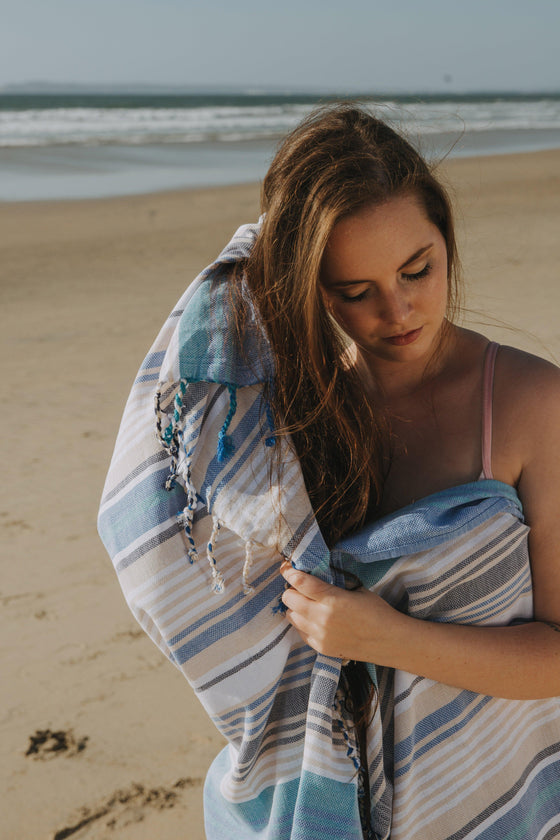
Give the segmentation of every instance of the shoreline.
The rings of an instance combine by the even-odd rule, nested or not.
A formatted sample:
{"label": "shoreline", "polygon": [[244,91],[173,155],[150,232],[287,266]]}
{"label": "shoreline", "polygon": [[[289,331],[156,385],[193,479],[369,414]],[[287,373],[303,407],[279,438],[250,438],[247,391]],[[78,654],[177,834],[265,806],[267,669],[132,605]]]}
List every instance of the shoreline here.
{"label": "shoreline", "polygon": [[[63,196],[50,198],[8,199],[0,198],[0,211],[10,207],[20,206],[28,208],[42,206],[46,208],[59,205],[70,205],[75,206],[83,203],[87,205],[104,202],[139,201],[170,196],[185,195],[232,189],[259,189],[263,180],[256,177],[245,181],[234,181],[230,183],[213,183],[150,189],[121,194],[85,196]],[[461,168],[462,164],[479,164],[483,166],[493,161],[499,167],[499,161],[504,160],[506,166],[518,162],[521,166],[524,161],[544,155],[560,156],[560,143],[556,146],[529,150],[458,155],[453,157],[449,156],[434,160],[433,164],[437,171],[445,171],[448,166]]]}
{"label": "shoreline", "polygon": [[[190,840],[203,840],[202,789],[206,769],[224,744],[186,682],[145,635],[128,610],[110,562],[96,532],[97,509],[124,404],[137,371],[157,332],[188,284],[217,255],[238,226],[259,216],[259,184],[174,190],[123,197],[0,203],[0,261],[6,389],[14,405],[3,434],[5,479],[0,490],[3,572],[0,644],[4,662],[4,707],[0,719],[0,735],[4,748],[0,764],[0,782],[10,802],[1,836],[53,840],[58,832],[71,829],[76,840],[102,840],[113,832],[121,840],[174,840],[188,831]],[[447,159],[439,169],[456,205],[459,247],[467,286],[467,306],[484,311],[483,319],[467,321],[495,340],[541,355],[560,357],[559,225],[560,154],[560,150]],[[49,740],[28,752],[36,733],[60,733],[61,749],[49,751]],[[86,810],[94,817],[83,829],[75,830]]]}
{"label": "shoreline", "polygon": [[[69,200],[120,197],[186,189],[248,184],[262,180],[282,135],[266,138],[225,142],[216,140],[203,142],[133,145],[67,145],[12,147],[0,147],[0,205],[16,201]],[[429,134],[409,133],[409,139],[430,160],[435,161],[529,153],[560,149],[560,129],[492,129],[483,131],[458,131]]]}

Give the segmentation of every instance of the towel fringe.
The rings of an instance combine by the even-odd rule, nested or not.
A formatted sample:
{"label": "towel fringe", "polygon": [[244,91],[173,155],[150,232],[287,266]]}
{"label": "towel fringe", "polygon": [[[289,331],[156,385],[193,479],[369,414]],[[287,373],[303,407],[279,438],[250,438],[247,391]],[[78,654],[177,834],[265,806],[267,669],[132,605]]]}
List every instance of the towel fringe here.
{"label": "towel fringe", "polygon": [[347,747],[346,756],[350,758],[356,770],[360,770],[361,766],[355,742],[351,737],[346,727],[342,711],[343,707],[340,697],[340,686],[337,690],[333,704],[333,709],[336,715],[333,719],[333,722],[337,724],[342,734]]}
{"label": "towel fringe", "polygon": [[251,594],[255,591],[253,586],[249,582],[249,575],[254,559],[254,548],[255,544],[253,540],[247,540],[245,546],[245,550],[246,554],[242,574],[243,590],[245,595]]}
{"label": "towel fringe", "polygon": [[[166,414],[162,408],[162,391],[159,387],[155,395],[154,406],[156,418],[156,435],[161,444],[171,457],[169,473],[165,482],[165,490],[170,491],[174,488],[179,472],[178,464],[180,448],[185,450],[182,425],[183,401],[188,385],[188,379],[181,378],[173,400],[173,414],[165,429],[163,425]],[[188,544],[187,555],[191,564],[199,559],[198,551],[193,536],[194,517],[198,504],[198,494],[191,480],[191,462],[192,452],[185,452],[185,459],[181,466],[181,475],[184,480],[187,497],[187,504],[177,515],[177,522],[184,531]],[[228,459],[236,450],[233,438],[228,431],[237,410],[237,389],[235,385],[227,384],[230,402],[229,409],[218,434],[217,451],[217,461],[222,462]],[[222,523],[217,516],[213,516],[213,526],[206,550],[207,558],[212,571],[212,591],[218,595],[225,590],[225,582],[222,573],[218,570],[215,555],[216,544]],[[254,541],[250,539],[245,542],[245,559],[242,571],[242,582],[244,595],[250,595],[256,590],[248,581],[254,560]],[[274,446],[276,441],[273,412],[270,403],[266,399],[265,408],[267,424],[271,432],[265,439],[265,445],[269,447]],[[280,596],[277,604],[273,608],[273,613],[284,613],[286,608]]]}
{"label": "towel fringe", "polygon": [[217,540],[221,525],[218,517],[214,516],[213,519],[213,526],[209,541],[207,545],[207,558],[212,570],[212,578],[213,582],[212,587],[212,591],[216,594],[221,594],[225,588],[225,582],[222,574],[218,571],[214,554]]}
{"label": "towel fringe", "polygon": [[[282,599],[282,592],[278,597],[277,602],[272,608],[272,613],[276,615],[277,614],[285,614],[288,608],[284,603]],[[286,582],[283,588],[283,592],[289,588],[289,584]]]}
{"label": "towel fringe", "polygon": [[179,451],[182,441],[182,430],[180,426],[183,408],[183,399],[189,382],[185,379],[181,379],[173,401],[174,407],[172,418],[164,430],[163,421],[166,415],[161,406],[162,391],[159,387],[155,395],[154,404],[156,419],[156,436],[163,447],[171,456],[171,461],[169,474],[165,482],[165,489],[170,492],[175,486],[176,479],[178,475],[177,471]]}
{"label": "towel fringe", "polygon": [[194,515],[197,507],[198,501],[196,489],[193,485],[191,479],[191,466],[190,457],[193,453],[186,453],[185,469],[184,470],[185,487],[187,494],[187,504],[178,515],[177,519],[184,531],[189,544],[189,548],[187,553],[191,564],[195,562],[198,558],[198,554],[193,537],[193,531]]}
{"label": "towel fringe", "polygon": [[227,385],[230,401],[230,407],[225,419],[223,425],[218,434],[217,455],[217,459],[220,463],[226,460],[235,452],[235,445],[232,436],[227,434],[230,425],[237,409],[237,391],[236,386],[231,385]]}

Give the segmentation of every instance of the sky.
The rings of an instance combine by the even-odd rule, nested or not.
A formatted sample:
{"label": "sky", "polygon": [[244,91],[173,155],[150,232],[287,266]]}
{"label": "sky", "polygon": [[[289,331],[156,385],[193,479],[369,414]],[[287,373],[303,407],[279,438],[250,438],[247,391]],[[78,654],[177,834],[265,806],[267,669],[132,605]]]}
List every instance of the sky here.
{"label": "sky", "polygon": [[260,89],[400,92],[413,91],[560,90],[560,0],[275,0],[45,0],[0,0],[0,86],[29,82],[178,85]]}

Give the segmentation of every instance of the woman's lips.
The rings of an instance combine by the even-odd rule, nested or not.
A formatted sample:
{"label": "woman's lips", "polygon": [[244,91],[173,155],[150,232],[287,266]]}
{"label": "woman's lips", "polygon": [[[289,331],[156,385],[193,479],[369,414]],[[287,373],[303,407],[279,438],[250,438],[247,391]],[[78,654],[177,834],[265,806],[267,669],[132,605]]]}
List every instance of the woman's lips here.
{"label": "woman's lips", "polygon": [[421,327],[414,330],[404,333],[384,338],[384,341],[393,345],[401,346],[410,344],[416,340],[419,336],[423,328]]}

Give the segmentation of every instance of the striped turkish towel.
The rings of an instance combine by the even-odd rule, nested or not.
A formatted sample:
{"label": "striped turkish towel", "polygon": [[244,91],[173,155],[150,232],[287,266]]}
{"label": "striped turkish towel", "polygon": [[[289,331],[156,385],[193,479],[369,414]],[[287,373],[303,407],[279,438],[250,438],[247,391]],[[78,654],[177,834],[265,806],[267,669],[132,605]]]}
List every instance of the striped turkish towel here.
{"label": "striped turkish towel", "polygon": [[[298,462],[286,436],[276,435],[262,385],[274,375],[251,303],[243,348],[238,347],[232,320],[229,278],[231,265],[249,254],[259,225],[241,227],[219,258],[193,282],[169,317],[139,371],[126,406],[100,507],[99,531],[114,564],[127,601],[140,624],[187,679],[210,716],[229,743],[212,764],[204,789],[207,838],[270,838],[274,840],[360,840],[362,832],[358,800],[358,755],[341,680],[341,662],[308,649],[284,617],[280,598],[284,585],[278,569],[283,558],[331,583],[343,585],[342,569],[353,573],[392,604],[422,619],[477,624],[504,624],[531,619],[532,603],[527,531],[515,491],[497,481],[481,481],[432,496],[379,521],[328,551],[314,517]],[[549,838],[560,836],[560,700],[507,701],[458,690],[412,675],[370,665],[379,696],[368,739],[373,827],[376,837],[409,840],[448,838]]]}

